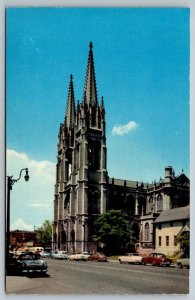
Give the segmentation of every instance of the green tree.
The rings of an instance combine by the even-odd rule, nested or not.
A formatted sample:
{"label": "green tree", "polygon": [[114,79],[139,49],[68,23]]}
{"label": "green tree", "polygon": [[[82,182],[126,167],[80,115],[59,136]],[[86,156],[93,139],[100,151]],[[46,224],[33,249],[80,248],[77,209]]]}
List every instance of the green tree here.
{"label": "green tree", "polygon": [[52,222],[48,220],[45,220],[42,226],[37,228],[36,232],[40,232],[41,236],[42,236],[41,239],[43,244],[50,244],[52,240]]}
{"label": "green tree", "polygon": [[180,244],[180,249],[185,253],[183,254],[187,257],[189,257],[190,241],[190,236],[189,232],[186,231],[184,232],[178,236],[177,240]]}
{"label": "green tree", "polygon": [[105,244],[105,249],[109,254],[113,254],[118,252],[125,248],[127,244],[131,239],[132,232],[127,225],[127,223],[125,220],[125,215],[119,210],[110,210],[98,218],[95,223],[95,230],[96,234],[93,236],[93,240],[97,242],[100,242]]}

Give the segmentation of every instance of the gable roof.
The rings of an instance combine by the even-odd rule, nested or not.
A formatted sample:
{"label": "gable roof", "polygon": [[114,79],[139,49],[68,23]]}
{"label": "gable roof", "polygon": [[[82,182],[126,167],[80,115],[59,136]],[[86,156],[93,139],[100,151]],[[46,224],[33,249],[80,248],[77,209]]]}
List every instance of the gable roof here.
{"label": "gable roof", "polygon": [[179,175],[174,178],[174,183],[177,185],[189,186],[190,185],[190,181],[188,177],[183,173]]}
{"label": "gable roof", "polygon": [[181,207],[168,210],[161,212],[161,213],[154,222],[155,223],[161,223],[173,221],[180,220],[189,219],[190,217],[190,211],[189,206],[184,206],[186,207]]}

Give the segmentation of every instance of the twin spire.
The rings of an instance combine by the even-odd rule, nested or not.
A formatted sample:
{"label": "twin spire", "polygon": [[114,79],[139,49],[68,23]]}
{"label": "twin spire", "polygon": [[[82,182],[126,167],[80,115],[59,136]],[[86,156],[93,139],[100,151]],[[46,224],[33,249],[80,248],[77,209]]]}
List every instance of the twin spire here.
{"label": "twin spire", "polygon": [[84,100],[88,105],[92,105],[97,103],[97,91],[96,87],[95,70],[94,65],[93,50],[92,52],[93,45],[91,41],[90,43],[90,48],[88,57],[88,61],[86,75],[84,90]]}
{"label": "twin spire", "polygon": [[[90,47],[89,51],[87,67],[84,89],[83,103],[84,101],[88,106],[90,105],[97,104],[98,101],[97,96],[96,82],[95,73],[94,62],[93,53],[93,49],[92,51],[93,46],[92,42],[90,42],[89,47]],[[76,113],[75,108],[74,94],[73,81],[73,77],[71,73],[69,88],[67,106],[66,111],[65,124],[68,128],[72,128],[73,127]]]}
{"label": "twin spire", "polygon": [[75,116],[75,107],[74,94],[73,81],[73,77],[71,73],[70,78],[70,80],[68,96],[67,106],[66,111],[65,124],[68,128],[72,128],[74,124]]}

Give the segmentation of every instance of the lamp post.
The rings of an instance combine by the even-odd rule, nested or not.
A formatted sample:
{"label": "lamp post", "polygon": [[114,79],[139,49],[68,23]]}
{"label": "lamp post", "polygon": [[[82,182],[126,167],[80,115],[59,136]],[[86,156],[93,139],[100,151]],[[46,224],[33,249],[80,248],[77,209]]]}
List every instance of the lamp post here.
{"label": "lamp post", "polygon": [[9,251],[10,235],[10,191],[12,190],[12,186],[17,182],[20,180],[22,172],[25,171],[26,171],[24,178],[27,183],[29,181],[28,168],[24,168],[22,169],[21,170],[19,176],[17,179],[13,179],[13,176],[6,176],[7,178],[7,195],[6,212],[6,232],[6,271],[8,268]]}
{"label": "lamp post", "polygon": [[84,218],[83,220],[79,220],[79,222],[83,227],[84,232],[84,236],[83,239],[84,237],[83,251],[84,253],[86,250],[86,232],[85,225],[87,224],[88,220],[89,219]]}

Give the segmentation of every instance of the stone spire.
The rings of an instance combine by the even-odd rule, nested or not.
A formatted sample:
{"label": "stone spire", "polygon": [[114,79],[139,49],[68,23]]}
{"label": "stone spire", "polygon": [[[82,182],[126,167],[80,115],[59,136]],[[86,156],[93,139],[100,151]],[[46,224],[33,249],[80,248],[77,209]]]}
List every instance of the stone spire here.
{"label": "stone spire", "polygon": [[96,86],[95,71],[94,66],[93,49],[92,51],[93,45],[91,41],[90,43],[90,48],[88,57],[88,61],[86,74],[84,90],[84,100],[88,105],[92,105],[97,103],[97,91]]}
{"label": "stone spire", "polygon": [[68,96],[66,112],[65,121],[65,126],[69,127],[67,128],[72,128],[74,126],[75,116],[75,107],[74,96],[73,81],[73,77],[71,73],[70,78],[70,80]]}

